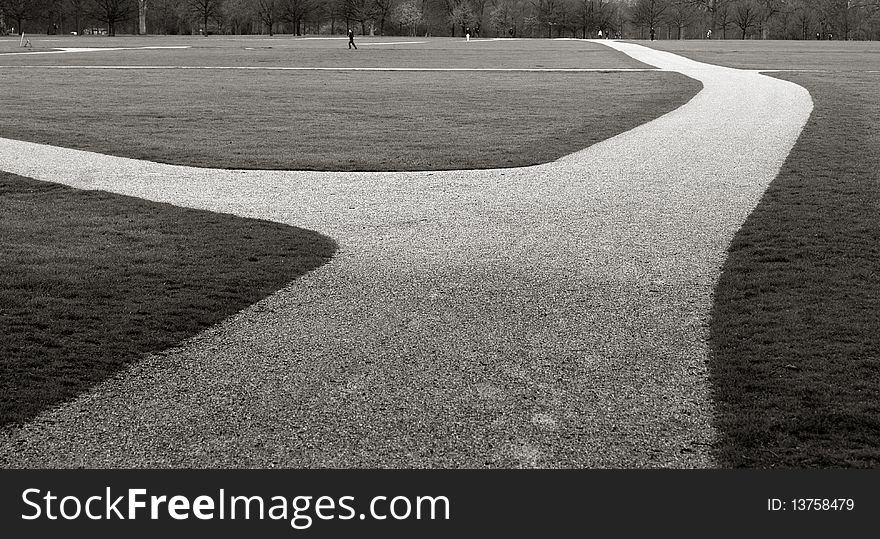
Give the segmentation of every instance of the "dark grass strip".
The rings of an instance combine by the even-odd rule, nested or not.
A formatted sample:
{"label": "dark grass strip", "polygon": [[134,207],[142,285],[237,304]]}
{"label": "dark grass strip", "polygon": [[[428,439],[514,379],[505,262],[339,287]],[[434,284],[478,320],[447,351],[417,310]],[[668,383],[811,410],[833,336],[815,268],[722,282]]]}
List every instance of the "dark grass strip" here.
{"label": "dark grass strip", "polygon": [[782,70],[819,70],[829,72],[880,70],[880,42],[830,40],[801,40],[774,41],[756,40],[712,40],[661,40],[650,42],[650,47],[675,53],[703,62],[724,66],[747,69]]}
{"label": "dark grass strip", "polygon": [[711,375],[718,414],[716,423],[721,437],[715,454],[723,467],[877,467],[880,463],[880,171],[880,100],[876,91],[880,86],[880,76],[873,74],[783,74],[778,76],[805,86],[813,96],[816,109],[777,178],[734,239],[715,294],[711,325]]}
{"label": "dark grass strip", "polygon": [[171,347],[281,288],[294,279],[326,262],[335,252],[335,242],[317,233],[275,223],[183,208],[103,192],[78,190],[0,172],[0,425],[26,421],[48,407],[76,396],[144,355]]}
{"label": "dark grass strip", "polygon": [[701,84],[680,74],[647,72],[601,73],[342,72],[153,71],[149,72],[10,69],[4,72],[4,92],[0,92],[0,136],[165,163],[221,168],[357,171],[439,170],[525,166],[550,161],[631,129],[683,105],[701,89]]}

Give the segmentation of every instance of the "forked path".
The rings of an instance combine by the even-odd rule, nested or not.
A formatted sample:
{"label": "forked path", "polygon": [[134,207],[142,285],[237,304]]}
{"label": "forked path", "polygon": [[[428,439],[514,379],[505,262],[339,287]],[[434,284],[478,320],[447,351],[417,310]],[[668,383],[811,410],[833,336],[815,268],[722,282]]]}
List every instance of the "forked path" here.
{"label": "forked path", "polygon": [[549,164],[517,169],[397,173],[334,173],[207,170],[150,163],[9,140],[0,140],[0,167],[38,179],[308,227],[337,239],[340,252],[331,262],[167,354],[150,358],[74,401],[47,412],[23,428],[0,434],[0,462],[8,466],[335,467],[712,467],[709,449],[714,437],[707,371],[707,324],[712,292],[730,240],[778,171],[811,112],[813,102],[804,88],[752,72],[712,66],[632,44],[602,41],[641,61],[700,80],[705,88],[682,107],[647,124]]}

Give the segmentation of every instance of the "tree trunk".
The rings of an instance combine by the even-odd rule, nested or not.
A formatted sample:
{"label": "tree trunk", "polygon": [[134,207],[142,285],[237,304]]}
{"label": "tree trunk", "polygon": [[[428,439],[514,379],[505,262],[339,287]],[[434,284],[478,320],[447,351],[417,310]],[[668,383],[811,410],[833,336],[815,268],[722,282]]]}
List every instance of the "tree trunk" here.
{"label": "tree trunk", "polygon": [[717,8],[714,0],[712,0],[709,9],[711,15],[710,18],[710,27],[712,34],[716,34],[717,26],[717,14],[716,10]]}
{"label": "tree trunk", "polygon": [[146,0],[138,0],[139,16],[139,29],[138,33],[141,35],[146,35],[146,17],[147,5]]}

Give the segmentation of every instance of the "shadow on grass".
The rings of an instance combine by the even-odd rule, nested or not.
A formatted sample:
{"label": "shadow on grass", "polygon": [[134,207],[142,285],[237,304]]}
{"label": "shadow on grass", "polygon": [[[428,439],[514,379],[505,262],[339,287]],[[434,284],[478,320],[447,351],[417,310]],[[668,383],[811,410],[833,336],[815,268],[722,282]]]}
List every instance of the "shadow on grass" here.
{"label": "shadow on grass", "polygon": [[880,104],[876,92],[879,76],[867,74],[787,74],[779,76],[808,88],[816,105],[810,120],[781,171],[733,241],[716,290],[711,322],[711,374],[717,409],[716,424],[721,438],[715,452],[721,467],[877,467],[880,463],[880,172]]}
{"label": "shadow on grass", "polygon": [[168,348],[275,292],[294,279],[327,262],[336,250],[334,241],[317,233],[276,223],[172,206],[103,192],[78,190],[0,172],[0,426],[25,421],[47,408],[70,399],[147,354]]}

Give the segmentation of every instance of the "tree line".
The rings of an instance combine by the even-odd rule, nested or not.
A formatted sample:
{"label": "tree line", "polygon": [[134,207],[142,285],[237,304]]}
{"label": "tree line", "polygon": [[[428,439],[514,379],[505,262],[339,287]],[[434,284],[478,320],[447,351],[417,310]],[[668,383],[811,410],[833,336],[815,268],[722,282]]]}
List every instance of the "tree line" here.
{"label": "tree line", "polygon": [[374,35],[462,36],[467,30],[476,37],[557,37],[590,38],[602,37],[647,38],[653,33],[658,39],[830,39],[880,40],[880,0],[0,0],[0,33],[89,33],[94,29],[102,33],[159,34],[343,34],[351,27],[357,34]]}

